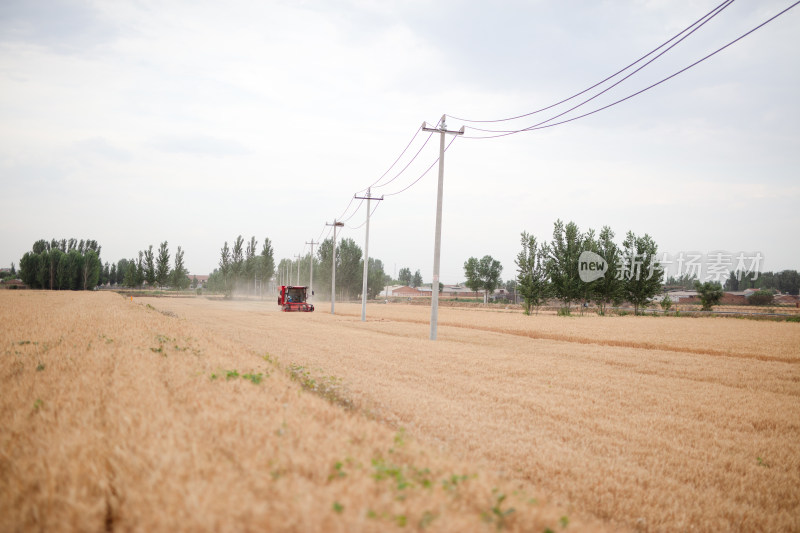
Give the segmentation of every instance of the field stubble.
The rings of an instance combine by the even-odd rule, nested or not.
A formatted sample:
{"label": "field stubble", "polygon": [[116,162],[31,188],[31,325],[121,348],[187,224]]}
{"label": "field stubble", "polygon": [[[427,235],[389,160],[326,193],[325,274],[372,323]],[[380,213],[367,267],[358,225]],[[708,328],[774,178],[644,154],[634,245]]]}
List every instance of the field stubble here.
{"label": "field stubble", "polygon": [[588,513],[612,526],[649,530],[800,530],[800,328],[797,324],[717,318],[644,317],[529,317],[516,313],[440,308],[438,342],[428,341],[429,309],[405,305],[370,305],[366,324],[359,321],[360,305],[338,303],[335,317],[326,312],[309,315],[273,313],[266,304],[227,302],[214,309],[200,301],[163,304],[177,314],[253,346],[279,346],[278,355],[320,373],[340,376],[356,405],[448,453],[547,494],[576,513]]}
{"label": "field stubble", "polygon": [[291,338],[293,328],[258,334],[261,321],[288,318],[255,304],[241,311],[222,302],[191,300],[133,299],[113,294],[24,291],[0,294],[0,470],[0,531],[35,530],[96,530],[167,531],[177,530],[384,531],[388,529],[423,529],[432,531],[533,530],[556,529],[566,524],[603,530],[602,523],[573,516],[493,472],[448,456],[391,427],[306,392],[318,383],[337,384],[325,389],[333,399],[345,399],[337,381],[312,376],[289,349],[303,351]]}

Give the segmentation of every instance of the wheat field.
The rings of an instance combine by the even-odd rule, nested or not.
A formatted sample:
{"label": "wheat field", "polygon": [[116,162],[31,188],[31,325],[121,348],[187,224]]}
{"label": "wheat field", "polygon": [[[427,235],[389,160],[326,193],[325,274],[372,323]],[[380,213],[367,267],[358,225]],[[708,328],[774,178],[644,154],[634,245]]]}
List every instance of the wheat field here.
{"label": "wheat field", "polygon": [[335,316],[320,302],[315,313],[279,313],[274,303],[166,298],[123,298],[117,294],[9,292],[0,295],[2,323],[0,378],[0,530],[50,529],[358,531],[409,530],[454,531],[636,530],[647,531],[799,531],[800,520],[800,324],[722,318],[525,316],[519,313],[441,307],[437,342],[428,341],[429,308],[399,304],[367,306],[368,321],[360,321],[360,305],[338,303]]}

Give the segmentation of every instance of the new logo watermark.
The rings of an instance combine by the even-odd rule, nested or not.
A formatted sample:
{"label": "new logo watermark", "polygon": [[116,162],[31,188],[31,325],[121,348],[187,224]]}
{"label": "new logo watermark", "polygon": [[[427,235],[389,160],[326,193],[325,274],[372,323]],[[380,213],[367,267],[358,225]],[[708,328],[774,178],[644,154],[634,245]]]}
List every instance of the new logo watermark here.
{"label": "new logo watermark", "polygon": [[[615,277],[622,280],[629,279],[650,279],[657,271],[661,272],[664,280],[672,276],[679,278],[683,276],[704,281],[713,281],[724,283],[732,271],[738,280],[747,275],[754,280],[758,279],[764,257],[760,252],[742,252],[734,253],[722,251],[716,251],[705,254],[698,252],[681,252],[677,254],[661,253],[654,256],[635,254],[630,258],[620,256],[615,264]],[[583,251],[579,256],[578,271],[581,281],[588,283],[604,277],[609,270],[609,263],[600,255],[591,251]]]}
{"label": "new logo watermark", "polygon": [[578,263],[579,269],[579,276],[582,281],[588,283],[603,277],[608,270],[608,264],[604,258],[598,254],[591,251],[585,251],[580,254]]}

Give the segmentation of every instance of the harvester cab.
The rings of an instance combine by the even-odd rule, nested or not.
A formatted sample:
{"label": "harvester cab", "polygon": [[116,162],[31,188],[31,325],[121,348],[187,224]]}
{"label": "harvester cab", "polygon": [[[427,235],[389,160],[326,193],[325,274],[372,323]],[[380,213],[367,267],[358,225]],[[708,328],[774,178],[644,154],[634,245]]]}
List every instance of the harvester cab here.
{"label": "harvester cab", "polygon": [[307,302],[307,287],[303,286],[280,286],[278,300],[278,304],[284,312],[314,312],[314,305]]}

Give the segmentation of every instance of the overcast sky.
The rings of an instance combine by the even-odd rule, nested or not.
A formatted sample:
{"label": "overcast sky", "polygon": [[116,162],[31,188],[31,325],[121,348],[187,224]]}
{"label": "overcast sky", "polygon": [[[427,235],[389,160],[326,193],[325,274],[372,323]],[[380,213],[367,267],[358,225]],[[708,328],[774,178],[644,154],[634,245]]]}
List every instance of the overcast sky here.
{"label": "overcast sky", "polygon": [[[102,261],[115,262],[166,240],[172,252],[181,245],[191,274],[209,274],[218,264],[220,247],[238,236],[272,239],[277,260],[309,251],[304,243],[328,236],[326,223],[343,214],[353,195],[379,179],[424,121],[434,125],[443,114],[475,120],[503,118],[533,111],[579,92],[641,57],[714,8],[717,0],[456,2],[343,0],[256,2],[95,2],[3,0],[0,13],[0,266],[16,263],[38,238],[91,238],[102,244]],[[552,128],[487,140],[457,138],[445,156],[441,281],[462,282],[464,260],[489,254],[503,263],[503,279],[512,279],[522,230],[549,241],[555,219],[574,220],[582,230],[610,225],[620,242],[628,230],[653,236],[661,252],[762,252],[762,270],[800,269],[797,231],[800,226],[800,6],[702,64],[640,96],[589,117]],[[390,275],[401,268],[420,269],[427,283],[432,273],[437,172],[435,167],[416,185],[381,202],[370,223],[370,256],[383,260]],[[582,110],[591,110],[630,94],[694,62],[792,4],[790,0],[735,3],[667,54]],[[395,193],[417,179],[438,157],[438,138],[432,139],[404,174],[373,193]],[[340,234],[364,245],[363,204]],[[482,126],[496,129],[523,128],[567,109],[563,106],[526,119]],[[396,170],[400,170],[428,136],[420,134]],[[448,129],[480,125],[447,118]]]}

